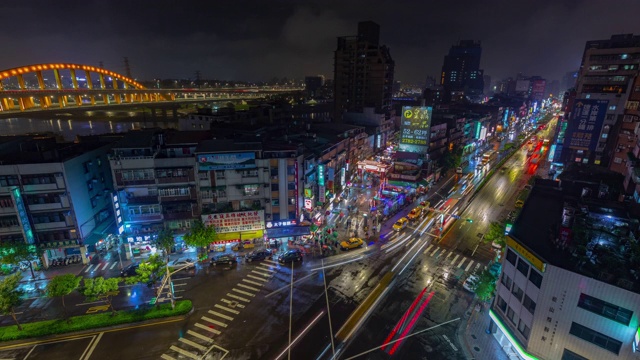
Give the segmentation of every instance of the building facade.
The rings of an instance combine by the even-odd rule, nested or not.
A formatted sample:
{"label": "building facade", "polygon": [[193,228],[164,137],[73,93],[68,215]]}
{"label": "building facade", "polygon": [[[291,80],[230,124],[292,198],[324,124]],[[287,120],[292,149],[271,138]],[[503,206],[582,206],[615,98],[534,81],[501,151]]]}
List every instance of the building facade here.
{"label": "building facade", "polygon": [[482,95],[484,90],[484,77],[483,70],[480,69],[480,62],[482,49],[480,41],[464,40],[451,47],[448,54],[444,58],[442,69],[440,82],[451,99],[467,96],[475,96]]}

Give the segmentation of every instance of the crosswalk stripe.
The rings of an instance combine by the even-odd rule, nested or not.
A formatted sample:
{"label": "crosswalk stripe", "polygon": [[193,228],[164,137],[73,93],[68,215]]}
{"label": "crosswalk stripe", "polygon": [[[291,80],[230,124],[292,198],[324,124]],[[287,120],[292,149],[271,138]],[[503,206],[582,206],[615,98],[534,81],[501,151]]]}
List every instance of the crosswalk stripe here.
{"label": "crosswalk stripe", "polygon": [[240,312],[236,310],[230,308],[217,304],[215,304],[214,307],[221,309],[234,314],[239,314]]}
{"label": "crosswalk stripe", "polygon": [[264,262],[270,263],[274,265],[278,265],[278,262],[275,261],[270,259],[265,259]]}
{"label": "crosswalk stripe", "polygon": [[253,270],[250,272],[255,273],[256,273],[263,276],[268,277],[272,275],[270,274],[261,272],[256,270]]}
{"label": "crosswalk stripe", "polygon": [[249,274],[248,273],[247,277],[248,277],[259,281],[266,282],[269,280],[259,277]]}
{"label": "crosswalk stripe", "polygon": [[207,317],[206,316],[202,316],[201,319],[216,325],[226,328],[227,326],[228,325],[224,323]]}
{"label": "crosswalk stripe", "polygon": [[432,257],[440,250],[443,248],[437,248],[429,255]]}
{"label": "crosswalk stripe", "polygon": [[177,359],[165,354],[162,354],[161,357],[162,359],[167,360],[177,360]]}
{"label": "crosswalk stripe", "polygon": [[187,334],[200,339],[209,343],[212,342],[212,339],[201,334],[191,330],[187,330]]}
{"label": "crosswalk stripe", "polygon": [[224,314],[222,314],[218,312],[210,310],[208,310],[208,313],[213,315],[217,316],[226,320],[233,321],[234,318]]}
{"label": "crosswalk stripe", "polygon": [[262,287],[263,286],[264,286],[263,284],[253,281],[246,279],[242,279],[242,281],[247,282],[247,283]]}
{"label": "crosswalk stripe", "polygon": [[456,267],[459,268],[461,268],[463,263],[464,263],[467,258],[466,257],[462,257],[460,261]]}
{"label": "crosswalk stripe", "polygon": [[222,298],[221,301],[231,306],[241,308],[245,308],[245,305],[240,304],[237,302]]}
{"label": "crosswalk stripe", "polygon": [[169,348],[172,350],[186,356],[196,360],[200,358],[200,356],[187,351],[180,348],[176,346],[173,345]]}
{"label": "crosswalk stripe", "polygon": [[443,256],[448,250],[444,248],[443,247],[443,251],[437,256],[439,258]]}
{"label": "crosswalk stripe", "polygon": [[195,323],[195,326],[202,329],[213,333],[217,335],[221,334],[221,332],[215,329],[199,323]]}
{"label": "crosswalk stripe", "polygon": [[451,260],[451,264],[455,264],[456,260],[460,257],[460,254],[456,254],[456,255],[452,261]]}
{"label": "crosswalk stripe", "polygon": [[430,244],[428,248],[424,250],[423,254],[427,254],[434,246],[434,244]]}
{"label": "crosswalk stripe", "polygon": [[469,270],[471,266],[474,262],[474,260],[471,260],[470,262],[465,269],[465,271],[469,271]]}
{"label": "crosswalk stripe", "polygon": [[103,268],[102,269],[103,271],[106,270],[107,266],[108,268],[109,262],[108,262],[106,263],[105,263]]}
{"label": "crosswalk stripe", "polygon": [[453,256],[453,252],[454,251],[450,252],[449,253],[445,259],[448,259],[452,254]]}
{"label": "crosswalk stripe", "polygon": [[231,298],[233,298],[244,302],[249,303],[251,300],[232,294],[228,293],[226,295]]}
{"label": "crosswalk stripe", "polygon": [[260,270],[268,271],[274,273],[272,272],[276,272],[276,270],[273,270],[271,266],[271,265],[260,264],[259,267]]}
{"label": "crosswalk stripe", "polygon": [[183,337],[182,337],[178,339],[178,340],[197,349],[201,351],[206,351],[207,347],[201,345],[194,342]]}
{"label": "crosswalk stripe", "polygon": [[95,264],[90,264],[84,272],[86,273],[90,271],[90,270],[94,265]]}
{"label": "crosswalk stripe", "polygon": [[251,293],[241,290],[234,288],[231,290],[239,293],[248,296],[255,297],[255,295]]}
{"label": "crosswalk stripe", "polygon": [[114,268],[117,263],[118,262],[114,262],[110,268],[109,267],[110,270]]}
{"label": "crosswalk stripe", "polygon": [[240,283],[238,283],[237,286],[241,287],[258,292],[260,291],[260,289],[253,287]]}

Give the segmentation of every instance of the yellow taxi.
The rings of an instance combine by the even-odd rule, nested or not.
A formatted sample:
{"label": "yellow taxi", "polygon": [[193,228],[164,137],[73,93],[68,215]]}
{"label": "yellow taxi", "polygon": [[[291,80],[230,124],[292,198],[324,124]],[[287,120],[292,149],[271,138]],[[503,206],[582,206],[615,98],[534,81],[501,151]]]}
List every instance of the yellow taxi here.
{"label": "yellow taxi", "polygon": [[393,226],[393,228],[395,231],[399,231],[405,228],[408,224],[408,220],[406,217],[402,217],[404,218],[400,218]]}
{"label": "yellow taxi", "polygon": [[343,241],[339,244],[343,250],[355,249],[353,248],[361,247],[364,243],[363,239],[357,238],[351,238],[348,240]]}
{"label": "yellow taxi", "polygon": [[420,207],[415,207],[407,216],[407,218],[410,220],[415,220],[419,218],[422,213],[422,208]]}

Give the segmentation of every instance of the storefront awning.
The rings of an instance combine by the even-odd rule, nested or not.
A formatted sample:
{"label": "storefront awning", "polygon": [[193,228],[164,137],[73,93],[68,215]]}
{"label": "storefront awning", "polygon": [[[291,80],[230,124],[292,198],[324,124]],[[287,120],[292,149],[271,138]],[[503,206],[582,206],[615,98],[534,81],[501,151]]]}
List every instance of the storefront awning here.
{"label": "storefront awning", "polygon": [[237,240],[237,241],[244,240],[248,240],[256,238],[261,238],[264,234],[263,230],[256,230],[254,231],[237,232],[223,233],[217,233],[214,239],[214,242],[219,242]]}
{"label": "storefront awning", "polygon": [[293,226],[289,227],[286,227],[267,229],[266,234],[268,238],[279,238],[288,237],[309,235],[311,234],[309,226]]}

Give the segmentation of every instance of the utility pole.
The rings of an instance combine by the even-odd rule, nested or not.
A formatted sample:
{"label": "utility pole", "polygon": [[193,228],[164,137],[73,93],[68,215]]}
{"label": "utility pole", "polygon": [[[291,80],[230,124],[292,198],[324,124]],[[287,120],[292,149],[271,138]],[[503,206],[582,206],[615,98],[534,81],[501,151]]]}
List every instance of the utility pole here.
{"label": "utility pole", "polygon": [[131,79],[132,79],[131,71],[128,57],[125,56],[124,59],[125,72],[127,77]]}

